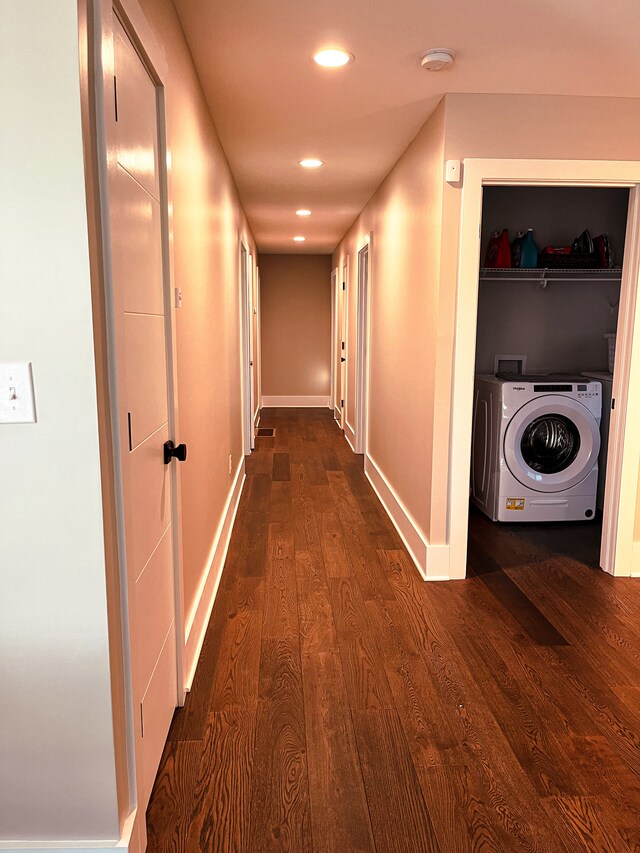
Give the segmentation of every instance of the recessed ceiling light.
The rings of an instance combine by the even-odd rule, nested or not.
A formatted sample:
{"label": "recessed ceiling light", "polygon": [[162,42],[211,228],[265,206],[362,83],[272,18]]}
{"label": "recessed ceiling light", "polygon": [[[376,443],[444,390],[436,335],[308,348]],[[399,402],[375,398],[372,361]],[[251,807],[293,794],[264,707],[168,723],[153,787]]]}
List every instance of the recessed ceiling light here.
{"label": "recessed ceiling light", "polygon": [[424,69],[431,71],[439,71],[451,66],[455,57],[453,50],[443,48],[429,50],[422,54],[421,59],[421,64]]}
{"label": "recessed ceiling light", "polygon": [[295,213],[299,216],[305,217],[311,215],[312,211],[307,209],[298,209]]}
{"label": "recessed ceiling light", "polygon": [[304,168],[311,169],[315,169],[320,167],[324,165],[324,161],[316,158],[307,158],[299,161],[299,165]]}
{"label": "recessed ceiling light", "polygon": [[313,58],[318,65],[329,68],[337,68],[346,66],[354,61],[354,55],[341,49],[335,48],[324,49],[316,53]]}
{"label": "recessed ceiling light", "polygon": [[306,238],[303,236],[296,236],[292,239],[296,242],[304,242]]}

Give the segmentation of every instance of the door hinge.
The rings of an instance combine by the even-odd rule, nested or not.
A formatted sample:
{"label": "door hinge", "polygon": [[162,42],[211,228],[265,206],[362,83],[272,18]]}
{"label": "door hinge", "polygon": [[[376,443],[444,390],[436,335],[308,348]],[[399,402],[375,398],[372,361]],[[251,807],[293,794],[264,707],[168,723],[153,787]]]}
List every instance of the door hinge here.
{"label": "door hinge", "polygon": [[115,74],[113,78],[114,94],[114,105],[115,121],[118,122],[118,108],[117,85],[117,79]]}
{"label": "door hinge", "polygon": [[344,291],[346,290],[346,282],[343,282],[342,285],[343,292]]}
{"label": "door hinge", "polygon": [[132,447],[132,428],[131,415],[130,411],[127,415],[128,423],[128,435],[129,451],[131,452],[133,448]]}
{"label": "door hinge", "polygon": [[341,342],[341,348],[344,352],[345,346],[345,342],[343,342],[345,341]]}
{"label": "door hinge", "polygon": [[341,407],[345,406],[344,405],[344,399],[341,399]]}
{"label": "door hinge", "polygon": [[615,398],[612,398],[611,403],[611,409],[614,410],[615,408]]}

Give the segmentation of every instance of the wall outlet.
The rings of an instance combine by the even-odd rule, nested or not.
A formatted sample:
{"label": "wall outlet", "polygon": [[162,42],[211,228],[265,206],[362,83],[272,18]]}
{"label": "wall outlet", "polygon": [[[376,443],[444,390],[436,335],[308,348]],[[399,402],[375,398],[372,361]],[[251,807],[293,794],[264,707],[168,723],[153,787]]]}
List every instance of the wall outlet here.
{"label": "wall outlet", "polygon": [[229,459],[228,468],[229,474],[231,477],[232,473],[232,454],[229,454]]}

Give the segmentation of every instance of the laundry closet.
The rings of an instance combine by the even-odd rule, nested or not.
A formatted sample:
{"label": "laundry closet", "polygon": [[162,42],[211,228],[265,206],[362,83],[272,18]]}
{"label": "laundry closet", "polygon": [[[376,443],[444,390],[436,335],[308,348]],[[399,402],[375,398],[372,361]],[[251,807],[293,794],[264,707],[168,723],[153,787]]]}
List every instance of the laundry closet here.
{"label": "laundry closet", "polygon": [[512,521],[521,529],[557,522],[565,523],[568,537],[581,536],[579,528],[589,526],[591,542],[601,521],[605,490],[608,429],[629,195],[625,188],[572,187],[492,186],[484,187],[476,345],[471,495],[472,504],[497,525]]}

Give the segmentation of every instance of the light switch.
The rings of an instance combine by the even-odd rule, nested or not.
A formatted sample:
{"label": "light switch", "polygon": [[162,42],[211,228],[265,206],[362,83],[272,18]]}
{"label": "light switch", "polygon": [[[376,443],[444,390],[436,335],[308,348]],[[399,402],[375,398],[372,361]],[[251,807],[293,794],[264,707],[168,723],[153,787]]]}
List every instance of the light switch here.
{"label": "light switch", "polygon": [[0,423],[36,423],[35,403],[31,363],[12,363],[10,364],[0,364]]}

